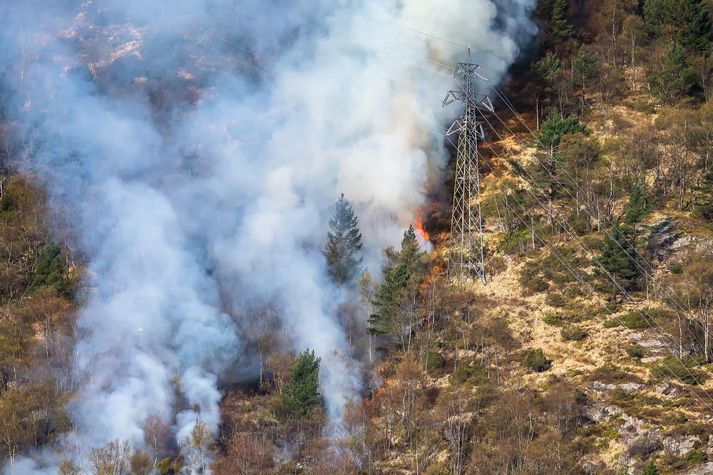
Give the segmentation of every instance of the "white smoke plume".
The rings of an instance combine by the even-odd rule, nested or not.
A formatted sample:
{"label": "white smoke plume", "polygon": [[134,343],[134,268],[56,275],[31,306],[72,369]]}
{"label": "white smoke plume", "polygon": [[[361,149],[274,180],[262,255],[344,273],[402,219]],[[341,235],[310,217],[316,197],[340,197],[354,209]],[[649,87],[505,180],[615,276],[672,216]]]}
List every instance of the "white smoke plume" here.
{"label": "white smoke plume", "polygon": [[[454,85],[447,67],[465,58],[467,44],[492,83],[497,83],[517,55],[519,44],[534,32],[529,17],[535,0],[271,0],[95,0],[62,2],[6,0],[0,4],[3,85],[12,92],[25,148],[21,165],[47,183],[54,203],[61,204],[82,235],[81,251],[88,256],[90,296],[79,320],[80,335],[75,352],[80,394],[71,408],[76,429],[72,441],[87,450],[118,438],[140,447],[143,425],[151,413],[173,424],[178,440],[187,435],[198,417],[217,429],[220,376],[250,362],[243,332],[252,325],[250,309],[269,308],[277,314],[294,350],[312,348],[323,358],[321,384],[330,417],[338,421],[344,402],[359,393],[361,370],[347,357],[345,335],[335,314],[340,294],[327,283],[320,249],[335,198],[343,191],[360,214],[367,264],[376,273],[382,247],[397,244],[433,183],[440,184],[447,157],[438,134],[458,110],[441,110],[440,100]],[[16,465],[15,473],[32,473],[40,468],[26,461]],[[177,397],[192,409],[175,414]]]}

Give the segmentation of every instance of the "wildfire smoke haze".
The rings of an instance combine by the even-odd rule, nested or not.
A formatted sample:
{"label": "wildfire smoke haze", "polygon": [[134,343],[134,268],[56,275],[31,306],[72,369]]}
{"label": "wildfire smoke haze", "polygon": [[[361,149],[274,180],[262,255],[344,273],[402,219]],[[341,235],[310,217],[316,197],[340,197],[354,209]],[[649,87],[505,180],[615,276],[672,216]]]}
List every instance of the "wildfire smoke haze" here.
{"label": "wildfire smoke haze", "polygon": [[[441,93],[453,87],[449,74],[434,72],[434,62],[450,64],[462,58],[467,43],[493,83],[502,76],[533,29],[529,16],[535,0],[407,0],[403,1],[251,0],[231,2],[135,0],[11,1],[0,2],[3,114],[17,126],[17,166],[42,178],[54,203],[82,238],[75,244],[87,259],[90,294],[78,320],[79,336],[75,349],[76,397],[70,406],[75,431],[61,445],[73,446],[80,465],[90,449],[119,438],[141,448],[146,420],[157,415],[169,426],[176,441],[184,440],[199,418],[215,431],[219,422],[220,384],[229,375],[251,370],[256,358],[250,341],[264,323],[255,316],[269,308],[288,345],[297,351],[310,347],[324,360],[319,379],[330,419],[338,424],[345,401],[358,397],[362,388],[362,362],[350,360],[345,333],[337,315],[345,294],[326,279],[321,249],[334,200],[342,191],[359,212],[367,268],[378,270],[384,246],[399,244],[403,232],[425,201],[429,186],[440,185],[447,158],[440,137],[430,134],[452,119],[440,107]],[[15,462],[12,473],[55,473],[53,453],[41,453]]]}

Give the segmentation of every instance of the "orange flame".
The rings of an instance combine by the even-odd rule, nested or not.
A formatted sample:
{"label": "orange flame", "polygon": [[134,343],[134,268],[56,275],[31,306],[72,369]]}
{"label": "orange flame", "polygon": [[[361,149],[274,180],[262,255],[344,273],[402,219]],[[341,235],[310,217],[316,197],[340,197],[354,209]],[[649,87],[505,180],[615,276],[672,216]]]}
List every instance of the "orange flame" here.
{"label": "orange flame", "polygon": [[423,239],[427,241],[431,241],[429,233],[425,230],[421,216],[417,216],[415,220],[414,227],[417,235]]}

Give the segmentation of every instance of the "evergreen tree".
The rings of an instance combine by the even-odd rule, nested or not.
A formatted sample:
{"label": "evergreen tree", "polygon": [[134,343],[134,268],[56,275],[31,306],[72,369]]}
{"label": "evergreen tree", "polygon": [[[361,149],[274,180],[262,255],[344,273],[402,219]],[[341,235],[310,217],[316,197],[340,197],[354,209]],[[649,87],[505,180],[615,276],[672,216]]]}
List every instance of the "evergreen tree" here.
{"label": "evergreen tree", "polygon": [[374,334],[388,334],[399,336],[402,329],[398,323],[397,317],[404,299],[408,292],[412,277],[418,277],[418,262],[421,255],[413,226],[410,226],[404,234],[401,245],[400,253],[390,255],[391,264],[386,266],[384,270],[384,280],[374,298],[373,303],[376,312],[369,317],[369,333]]}
{"label": "evergreen tree", "polygon": [[645,24],[650,34],[680,43],[688,51],[694,53],[706,53],[711,47],[711,28],[710,5],[708,0],[646,0],[643,9]]}
{"label": "evergreen tree", "polygon": [[660,68],[649,76],[651,84],[652,91],[660,96],[663,102],[670,104],[674,103],[688,94],[695,83],[695,71],[689,66],[685,50],[679,43],[674,42],[669,45]]}
{"label": "evergreen tree", "polygon": [[708,221],[713,222],[713,166],[712,164],[705,174],[701,183],[696,189],[697,192],[695,202],[696,214]]}
{"label": "evergreen tree", "polygon": [[[601,253],[598,261],[604,268],[624,290],[636,290],[638,287],[638,279],[640,275],[640,270],[636,258],[636,252],[633,244],[635,237],[633,229],[615,223],[611,229],[606,235],[600,249]],[[619,287],[612,289],[616,292]]]}
{"label": "evergreen tree", "polygon": [[624,211],[624,221],[628,224],[632,224],[640,221],[650,210],[650,206],[648,192],[645,182],[636,181],[631,183],[629,190],[629,200]]}
{"label": "evergreen tree", "polygon": [[569,18],[570,9],[568,0],[540,0],[538,10],[538,15],[545,23],[545,30],[546,42],[549,48],[551,48],[569,39],[573,35],[574,30]]}
{"label": "evergreen tree", "polygon": [[586,126],[580,122],[576,115],[570,115],[563,120],[558,110],[552,109],[547,118],[543,123],[536,137],[540,146],[551,151],[554,156],[554,151],[559,145],[562,139],[565,135],[580,132],[586,132]]}
{"label": "evergreen tree", "polygon": [[301,419],[308,419],[311,415],[314,409],[322,405],[322,397],[318,391],[319,387],[319,372],[321,359],[315,356],[314,351],[306,350],[298,355],[288,383],[284,385],[280,397],[282,409],[288,414]]}
{"label": "evergreen tree", "polygon": [[348,285],[354,283],[356,277],[359,273],[362,260],[360,253],[362,247],[361,236],[358,227],[358,219],[355,214],[350,203],[344,197],[343,193],[336,203],[334,216],[329,221],[330,230],[327,236],[327,242],[323,250],[327,263],[327,271],[332,280],[339,285]]}

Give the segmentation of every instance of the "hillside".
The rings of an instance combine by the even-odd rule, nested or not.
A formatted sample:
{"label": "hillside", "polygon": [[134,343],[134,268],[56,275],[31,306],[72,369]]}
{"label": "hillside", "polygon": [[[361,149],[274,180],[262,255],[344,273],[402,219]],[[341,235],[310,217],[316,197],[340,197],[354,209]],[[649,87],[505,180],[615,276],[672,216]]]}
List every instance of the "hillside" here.
{"label": "hillside", "polygon": [[[437,135],[438,146],[425,147],[430,117],[405,93],[394,100],[389,120],[371,115],[381,96],[371,89],[362,96],[330,68],[324,94],[347,98],[337,112],[323,112],[310,76],[300,76],[313,65],[313,51],[270,64],[281,47],[302,48],[300,27],[288,26],[274,42],[226,39],[228,27],[215,35],[230,57],[224,66],[197,18],[169,51],[145,29],[109,23],[113,7],[83,4],[63,42],[77,39],[88,70],[71,71],[93,86],[86,94],[64,86],[79,126],[44,105],[29,121],[22,115],[34,105],[2,106],[0,200],[0,460],[7,474],[355,474],[713,474],[713,235],[713,22],[713,6],[702,0],[539,0],[530,14],[538,33],[529,36],[499,85],[480,84],[495,106],[478,117],[486,135],[479,144],[480,200],[469,203],[482,209],[485,277],[455,278],[448,265],[457,250],[449,230],[457,138]],[[273,66],[293,67],[276,91],[260,91]],[[442,59],[435,45],[460,43],[416,30],[432,42],[424,47],[434,68]],[[399,244],[370,253],[369,246],[390,242],[383,235],[410,223]],[[333,31],[303,33],[329,56]],[[273,94],[281,101],[258,114],[240,115]],[[449,166],[442,174],[430,160],[440,151],[449,155]],[[1,81],[16,70],[0,68],[0,98],[12,88]],[[95,43],[106,47],[110,59],[90,57]],[[358,152],[340,167],[333,164],[350,146]],[[502,15],[516,15],[508,2],[494,2]],[[335,183],[347,188],[324,204]],[[155,34],[170,44],[172,29]],[[393,155],[409,157],[381,168]],[[241,156],[246,142],[256,156]],[[92,124],[107,121],[111,134]],[[365,47],[355,57],[377,54]],[[396,143],[380,149],[383,136]]]}

